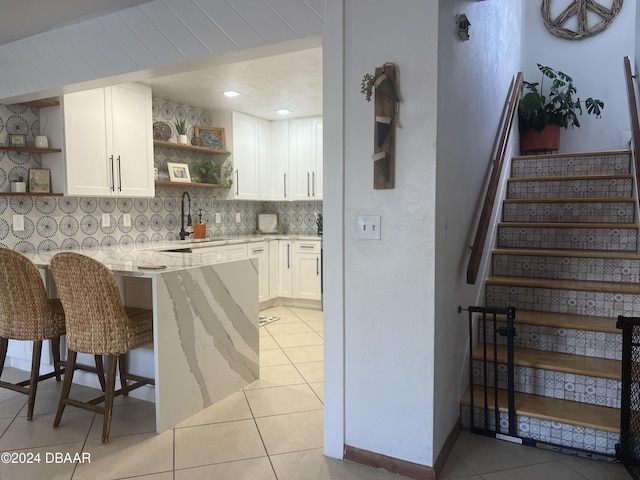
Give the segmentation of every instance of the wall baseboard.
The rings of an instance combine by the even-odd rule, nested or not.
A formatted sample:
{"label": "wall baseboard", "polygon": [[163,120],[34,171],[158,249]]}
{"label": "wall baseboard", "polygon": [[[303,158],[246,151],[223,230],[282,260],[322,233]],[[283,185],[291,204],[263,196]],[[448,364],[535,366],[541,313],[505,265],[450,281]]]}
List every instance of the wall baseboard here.
{"label": "wall baseboard", "polygon": [[439,454],[434,467],[418,464],[373,452],[346,445],[344,447],[344,459],[365,465],[386,470],[387,471],[417,480],[437,480],[441,473],[448,456],[452,449],[461,431],[461,422],[458,420],[449,434]]}
{"label": "wall baseboard", "polygon": [[435,470],[430,467],[372,452],[345,445],[344,450],[344,459],[372,467],[381,469],[410,478],[417,480],[436,480]]}

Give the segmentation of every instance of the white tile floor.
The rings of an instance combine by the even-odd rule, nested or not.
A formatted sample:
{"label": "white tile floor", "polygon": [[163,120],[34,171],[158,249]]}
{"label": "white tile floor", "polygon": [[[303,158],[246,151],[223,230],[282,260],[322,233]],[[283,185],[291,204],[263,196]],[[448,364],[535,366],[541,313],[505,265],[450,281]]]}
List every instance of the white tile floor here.
{"label": "white tile floor", "polygon": [[[0,388],[0,452],[10,451],[35,455],[40,454],[40,464],[0,464],[0,480],[63,479],[90,479],[191,480],[204,479],[227,480],[398,480],[403,477],[349,462],[325,458],[322,453],[323,391],[323,312],[297,308],[275,307],[262,312],[267,315],[279,316],[280,320],[261,328],[261,380],[187,420],[175,428],[160,434],[154,432],[154,404],[130,398],[118,397],[112,421],[111,442],[103,446],[100,440],[102,416],[69,407],[65,410],[60,429],[54,431],[52,426],[61,386],[52,379],[45,381],[39,388],[33,422],[26,422],[26,396]],[[548,480],[626,480],[630,478],[622,466],[580,459],[498,441],[463,432],[456,443],[441,476],[441,480],[524,480],[544,478]],[[55,463],[55,454],[75,454],[90,453],[91,463]],[[96,390],[74,386],[74,396],[96,397]],[[7,367],[2,379],[24,378],[24,373]]]}

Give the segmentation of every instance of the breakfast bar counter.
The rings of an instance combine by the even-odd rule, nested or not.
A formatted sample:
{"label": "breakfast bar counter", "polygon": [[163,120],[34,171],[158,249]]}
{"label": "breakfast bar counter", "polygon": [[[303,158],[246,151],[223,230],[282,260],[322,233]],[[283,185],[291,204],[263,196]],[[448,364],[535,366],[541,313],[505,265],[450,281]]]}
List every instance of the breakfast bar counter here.
{"label": "breakfast bar counter", "polygon": [[[99,260],[112,270],[118,277],[125,305],[149,308],[153,310],[154,343],[153,348],[153,370],[155,382],[156,431],[162,432],[246,386],[259,378],[258,291],[258,267],[256,258],[207,254],[166,252],[143,249],[131,249],[125,252],[114,248],[110,250],[82,250],[81,253]],[[46,269],[55,252],[26,255],[38,266]]]}

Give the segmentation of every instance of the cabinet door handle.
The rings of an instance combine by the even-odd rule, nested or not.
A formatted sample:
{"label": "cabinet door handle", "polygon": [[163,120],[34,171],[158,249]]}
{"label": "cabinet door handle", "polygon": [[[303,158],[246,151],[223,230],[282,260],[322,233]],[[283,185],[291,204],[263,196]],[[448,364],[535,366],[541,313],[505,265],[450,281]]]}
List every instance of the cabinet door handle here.
{"label": "cabinet door handle", "polygon": [[316,257],[316,275],[319,275],[319,257]]}
{"label": "cabinet door handle", "polygon": [[287,176],[286,173],[283,173],[283,186],[284,198],[287,198],[286,179]]}
{"label": "cabinet door handle", "polygon": [[236,174],[236,195],[239,195],[239,172],[237,168],[235,172]]}
{"label": "cabinet door handle", "polygon": [[287,269],[290,269],[290,244],[287,244]]}
{"label": "cabinet door handle", "polygon": [[310,180],[310,172],[307,172],[307,195],[309,198],[310,194],[310,184],[309,186]]}
{"label": "cabinet door handle", "polygon": [[254,249],[253,248],[252,253],[256,254],[254,253],[261,253],[265,250],[262,248],[258,248],[260,249]]}
{"label": "cabinet door handle", "polygon": [[115,183],[114,164],[114,160],[113,155],[110,156],[111,172],[111,189],[114,193],[115,191]]}
{"label": "cabinet door handle", "polygon": [[300,248],[303,249],[313,249],[314,247],[314,245],[300,245]]}
{"label": "cabinet door handle", "polygon": [[118,167],[118,177],[119,185],[118,189],[121,193],[122,190],[122,186],[121,169],[121,159],[119,155],[117,159]]}
{"label": "cabinet door handle", "polygon": [[311,182],[312,190],[312,196],[315,197],[315,172],[312,172],[312,184]]}

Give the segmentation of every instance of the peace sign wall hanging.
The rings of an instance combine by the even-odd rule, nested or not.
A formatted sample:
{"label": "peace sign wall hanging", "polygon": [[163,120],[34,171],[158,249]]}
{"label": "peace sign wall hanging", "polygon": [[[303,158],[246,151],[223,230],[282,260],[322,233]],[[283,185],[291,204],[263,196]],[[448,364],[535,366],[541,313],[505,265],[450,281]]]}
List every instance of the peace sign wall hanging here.
{"label": "peace sign wall hanging", "polygon": [[[623,4],[623,0],[612,0],[609,8],[593,0],[572,0],[564,10],[555,18],[551,18],[551,0],[543,0],[541,8],[544,23],[549,32],[559,37],[574,40],[580,40],[587,37],[595,35],[603,31],[608,27],[619,12]],[[568,21],[575,17],[577,17],[577,32],[566,27]],[[593,19],[600,19],[595,23]]]}

